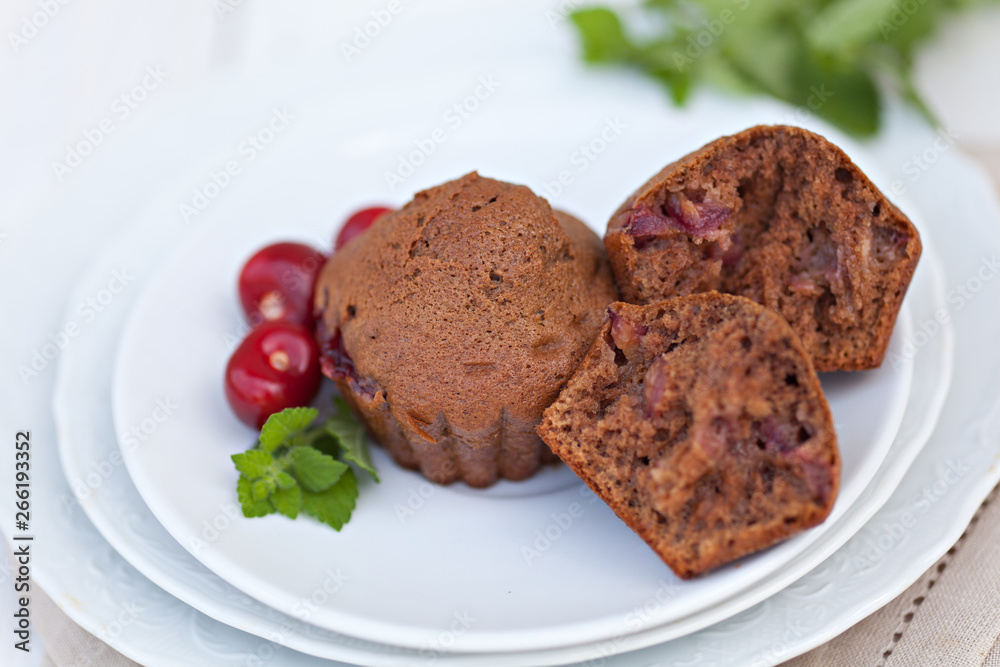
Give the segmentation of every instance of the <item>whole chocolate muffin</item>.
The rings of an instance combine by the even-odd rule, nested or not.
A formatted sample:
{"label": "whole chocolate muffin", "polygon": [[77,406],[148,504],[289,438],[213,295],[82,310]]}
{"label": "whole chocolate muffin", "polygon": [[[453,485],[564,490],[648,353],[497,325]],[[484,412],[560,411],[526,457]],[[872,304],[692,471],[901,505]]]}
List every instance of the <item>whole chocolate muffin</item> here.
{"label": "whole chocolate muffin", "polygon": [[764,548],[823,521],[832,508],[839,484],[840,461],[831,414],[811,361],[789,325],[780,315],[745,298],[709,292],[642,306],[614,302],[608,309],[608,319],[591,349],[554,404],[546,410],[539,431],[546,443],[682,578],[688,578]]}
{"label": "whole chocolate muffin", "polygon": [[406,206],[379,219],[370,229],[332,256],[318,277],[315,300],[324,374],[332,378],[358,417],[399,464],[419,470],[434,483],[461,481],[483,488],[502,478],[522,480],[555,458],[534,431],[543,413],[580,362],[601,326],[606,305],[617,298],[611,271],[600,239],[578,220],[555,210],[527,188],[471,174],[417,194]]}
{"label": "whole chocolate muffin", "polygon": [[799,128],[783,126],[760,126],[717,140],[667,166],[631,195],[610,220],[604,241],[625,301],[646,303],[712,289],[744,296],[780,312],[796,331],[819,371],[869,369],[881,364],[899,309],[921,253],[921,242],[916,228],[870,181],[841,150],[818,135]]}

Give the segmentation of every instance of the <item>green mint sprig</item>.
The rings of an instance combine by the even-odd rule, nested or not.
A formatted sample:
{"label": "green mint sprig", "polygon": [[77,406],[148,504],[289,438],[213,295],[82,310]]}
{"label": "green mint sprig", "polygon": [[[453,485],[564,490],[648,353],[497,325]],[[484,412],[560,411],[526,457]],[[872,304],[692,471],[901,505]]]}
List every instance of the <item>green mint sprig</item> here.
{"label": "green mint sprig", "polygon": [[355,419],[343,399],[334,400],[337,409],[335,414],[319,424],[314,424],[320,414],[316,408],[289,408],[270,416],[262,428],[258,445],[254,448],[231,457],[240,476],[237,485],[237,494],[244,516],[250,518],[279,513],[295,520],[301,511],[339,531],[350,519],[358,496],[357,480],[349,463],[353,463],[379,481],[368,451],[364,429]]}
{"label": "green mint sprig", "polygon": [[881,105],[877,79],[893,82],[898,93],[934,123],[934,118],[915,88],[912,72],[917,45],[933,34],[946,14],[996,0],[922,0],[911,5],[892,0],[645,0],[643,9],[636,14],[650,27],[643,38],[635,37],[622,19],[625,12],[600,7],[579,9],[570,15],[582,40],[583,59],[589,63],[625,65],[640,70],[666,87],[677,105],[684,104],[695,84],[705,84],[739,93],[764,93],[808,110],[856,136],[869,136],[878,131]]}

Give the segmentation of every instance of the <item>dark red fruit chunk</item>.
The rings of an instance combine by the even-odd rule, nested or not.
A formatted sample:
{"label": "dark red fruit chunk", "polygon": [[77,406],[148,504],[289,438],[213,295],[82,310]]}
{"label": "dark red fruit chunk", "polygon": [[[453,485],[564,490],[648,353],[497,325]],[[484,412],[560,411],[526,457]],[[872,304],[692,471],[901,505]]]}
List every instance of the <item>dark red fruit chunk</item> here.
{"label": "dark red fruit chunk", "polygon": [[824,503],[829,499],[833,488],[833,472],[829,461],[819,459],[814,455],[808,453],[807,449],[801,448],[792,451],[788,456],[789,461],[797,461],[800,465],[807,485],[812,493]]}
{"label": "dark red fruit chunk", "polygon": [[648,327],[632,321],[620,314],[609,308],[608,313],[611,322],[610,335],[615,347],[622,351],[627,358],[631,359],[638,348],[641,339],[648,331]]}
{"label": "dark red fruit chunk", "polygon": [[905,249],[910,239],[908,235],[897,230],[884,227],[873,227],[873,249],[877,261],[882,262],[896,261],[905,255]]}
{"label": "dark red fruit chunk", "polygon": [[393,209],[386,207],[379,206],[362,209],[356,212],[349,217],[339,231],[335,240],[334,251],[338,250],[345,246],[352,240],[364,232],[380,217],[385,214],[393,211]]}
{"label": "dark red fruit chunk", "polygon": [[797,422],[789,422],[772,416],[764,419],[759,429],[759,435],[763,440],[767,450],[785,454],[797,448],[812,437],[810,430],[805,426]]}
{"label": "dark red fruit chunk", "polygon": [[282,322],[267,322],[252,330],[232,355],[225,371],[225,394],[232,409],[244,423],[259,429],[270,415],[286,408],[308,405],[316,395],[321,381],[319,350],[310,330],[297,324]]}
{"label": "dark red fruit chunk", "polygon": [[676,227],[669,218],[645,205],[641,205],[628,213],[628,218],[626,224],[627,233],[636,238],[643,238],[657,236]]}
{"label": "dark red fruit chunk", "polygon": [[825,288],[838,279],[842,271],[837,258],[837,246],[826,227],[813,227],[806,231],[811,243],[806,248],[802,257],[793,265],[792,270],[787,279],[787,285],[792,292],[817,296],[822,294]]}
{"label": "dark red fruit chunk", "polygon": [[719,242],[714,241],[706,244],[704,254],[706,259],[715,260],[720,260],[724,266],[732,266],[739,262],[743,255],[744,249],[741,236],[739,232],[735,232],[728,239],[728,248],[723,249],[723,244],[727,241],[723,239]]}
{"label": "dark red fruit chunk", "polygon": [[702,190],[688,191],[681,193],[671,193],[664,204],[663,211],[682,228],[696,236],[703,236],[718,229],[728,219],[730,212],[728,208],[711,202],[705,198],[705,194]]}
{"label": "dark red fruit chunk", "polygon": [[327,258],[311,247],[299,243],[281,242],[264,247],[252,256],[246,263],[240,273],[238,285],[240,301],[251,326],[270,321],[281,321],[311,326],[313,322],[313,292],[317,276]]}
{"label": "dark red fruit chunk", "polygon": [[711,202],[702,190],[689,190],[682,193],[670,193],[660,210],[656,210],[644,204],[639,205],[630,212],[626,223],[627,233],[636,238],[643,238],[660,235],[669,230],[679,230],[687,232],[698,238],[703,238],[717,231],[730,215],[730,211],[727,207]]}
{"label": "dark red fruit chunk", "polygon": [[322,346],[320,361],[323,374],[334,380],[346,380],[353,391],[370,399],[374,397],[378,389],[377,383],[372,379],[359,375],[352,359],[344,347],[341,332],[337,328]]}
{"label": "dark red fruit chunk", "polygon": [[644,389],[645,413],[648,418],[660,415],[659,404],[667,389],[668,383],[667,369],[668,363],[663,357],[657,357],[649,367],[643,381]]}

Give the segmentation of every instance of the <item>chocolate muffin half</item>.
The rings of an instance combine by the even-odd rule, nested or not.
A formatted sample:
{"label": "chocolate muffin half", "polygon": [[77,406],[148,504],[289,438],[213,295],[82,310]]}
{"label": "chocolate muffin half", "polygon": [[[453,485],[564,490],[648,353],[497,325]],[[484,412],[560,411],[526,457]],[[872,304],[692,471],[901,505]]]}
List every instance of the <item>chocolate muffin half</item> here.
{"label": "chocolate muffin half", "polygon": [[745,296],[781,313],[796,331],[819,371],[868,369],[881,365],[900,306],[922,251],[917,229],[839,149],[818,135],[796,127],[759,126],[713,142],[667,166],[629,197],[609,221],[605,243],[624,300],[636,303],[647,303],[675,296],[714,290]]}
{"label": "chocolate muffin half", "polygon": [[809,357],[789,325],[777,314],[745,298],[710,292],[643,306],[615,303],[608,308],[608,318],[591,349],[554,404],[546,410],[539,431],[544,441],[682,578],[692,577],[764,548],[825,520],[832,508],[839,484],[840,462],[831,414]]}
{"label": "chocolate muffin half", "polygon": [[578,365],[601,325],[606,305],[617,298],[611,271],[599,238],[577,219],[554,210],[527,188],[471,174],[420,193],[402,209],[379,219],[369,230],[332,256],[318,278],[315,298],[324,373],[333,379],[359,418],[399,464],[416,469],[438,484],[460,480],[482,488],[501,478],[517,480],[530,476],[544,462],[557,460],[534,432],[543,412]]}

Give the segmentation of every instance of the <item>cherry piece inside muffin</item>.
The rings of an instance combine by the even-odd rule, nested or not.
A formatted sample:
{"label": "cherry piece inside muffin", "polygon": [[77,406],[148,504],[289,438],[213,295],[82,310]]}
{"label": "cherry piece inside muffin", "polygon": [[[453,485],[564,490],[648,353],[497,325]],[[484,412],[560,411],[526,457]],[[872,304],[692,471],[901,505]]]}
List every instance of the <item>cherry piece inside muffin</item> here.
{"label": "cherry piece inside muffin", "polygon": [[624,300],[635,303],[648,303],[672,297],[712,290],[744,296],[780,312],[793,327],[820,371],[869,369],[881,364],[900,305],[921,254],[920,238],[914,226],[840,150],[815,133],[787,126],[760,126],[715,141],[663,169],[629,197],[609,221],[605,242]]}
{"label": "cherry piece inside muffin", "polygon": [[546,443],[682,578],[692,577],[764,548],[822,522],[831,511],[839,485],[840,461],[831,414],[811,361],[792,329],[779,315],[747,299],[711,292],[640,306],[616,302],[608,308],[608,318],[591,349],[554,404],[547,409],[538,431]]}

